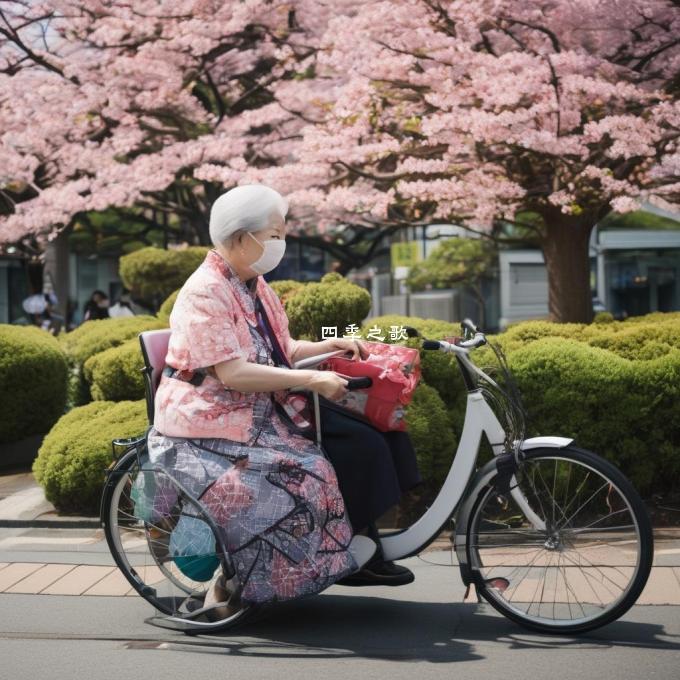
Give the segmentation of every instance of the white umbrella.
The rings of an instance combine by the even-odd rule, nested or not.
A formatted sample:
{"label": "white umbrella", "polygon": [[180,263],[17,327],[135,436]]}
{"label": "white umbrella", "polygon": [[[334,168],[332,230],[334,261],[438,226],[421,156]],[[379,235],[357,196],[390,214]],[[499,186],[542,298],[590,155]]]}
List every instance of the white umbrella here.
{"label": "white umbrella", "polygon": [[46,310],[47,304],[43,294],[36,294],[31,296],[30,296],[23,301],[22,306],[25,312],[29,314],[41,314]]}

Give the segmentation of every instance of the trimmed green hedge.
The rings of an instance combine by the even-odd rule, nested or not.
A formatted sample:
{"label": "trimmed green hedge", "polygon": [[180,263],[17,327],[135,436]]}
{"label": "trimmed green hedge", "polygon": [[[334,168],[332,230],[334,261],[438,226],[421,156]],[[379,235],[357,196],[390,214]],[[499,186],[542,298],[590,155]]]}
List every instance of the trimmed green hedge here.
{"label": "trimmed green hedge", "polygon": [[135,436],[144,433],[148,426],[144,400],[133,402],[129,401],[115,402],[98,401],[73,409],[59,420],[46,437],[33,466],[34,477],[45,490],[46,497],[61,512],[97,514],[106,470],[112,461],[112,439]]}
{"label": "trimmed green hedge", "polygon": [[411,326],[418,330],[425,339],[441,339],[448,336],[460,335],[460,324],[433,319],[427,319],[398,315],[381,315],[383,316],[372,317],[365,320],[362,326],[362,331],[363,337],[367,337],[368,330],[375,326],[382,329],[381,335],[385,336],[384,342],[393,342],[390,338],[390,330],[392,326]]}
{"label": "trimmed green hedge", "polygon": [[592,324],[560,324],[543,321],[531,321],[513,325],[504,333],[497,336],[497,340],[509,351],[514,351],[533,341],[547,337],[560,337],[607,349],[622,357],[634,360],[648,360],[667,354],[680,345],[680,314],[669,314],[662,316],[654,314],[637,318],[632,323],[631,320]]}
{"label": "trimmed green hedge", "polygon": [[204,260],[210,248],[199,246],[193,246],[182,250],[169,250],[153,247],[144,248],[128,254],[121,257],[119,268],[120,276],[124,284],[137,297],[153,304],[155,309],[174,291],[181,287],[188,278],[199,266]]}
{"label": "trimmed green hedge", "polygon": [[307,284],[293,280],[276,280],[269,282],[269,284],[284,305],[284,307],[288,299],[289,299],[299,292]]}
{"label": "trimmed green hedge", "polygon": [[609,459],[624,471],[643,494],[671,489],[680,479],[680,410],[678,406],[680,394],[680,349],[648,361],[630,361],[606,350],[575,341],[547,336],[511,353],[509,362],[520,389],[529,416],[527,435],[557,435],[573,437],[578,445],[592,450]]}
{"label": "trimmed green hedge", "polygon": [[155,316],[139,315],[131,317],[112,318],[88,321],[61,338],[62,346],[72,364],[81,366],[90,357],[109,348],[118,346],[129,340],[138,336],[141,331],[165,328],[166,324]]}
{"label": "trimmed green hedge", "polygon": [[427,491],[436,493],[447,473],[456,451],[457,440],[445,405],[435,389],[421,381],[415,391],[413,398],[406,411],[406,420],[408,432],[416,451],[420,473]]}
{"label": "trimmed green hedge", "polygon": [[84,377],[90,385],[91,396],[95,400],[114,401],[143,399],[145,395],[142,371],[143,359],[138,338],[134,338],[119,346],[110,348],[91,357],[85,363],[83,369]]}
{"label": "trimmed green hedge", "polygon": [[169,318],[177,298],[180,289],[177,289],[168,296],[162,304],[157,314],[157,318],[161,319],[167,323],[169,322]]}
{"label": "trimmed green hedge", "polygon": [[47,433],[63,412],[67,397],[67,362],[65,354],[58,341],[52,335],[37,327],[0,324],[0,392],[3,396],[0,414],[0,443],[14,442],[33,435]]}
{"label": "trimmed green hedge", "polygon": [[286,299],[285,308],[289,321],[289,329],[292,337],[299,339],[320,340],[323,326],[337,327],[338,336],[342,336],[350,323],[359,327],[369,311],[371,303],[370,294],[360,286],[351,283],[338,274],[333,273],[323,276],[320,282],[307,283],[297,292]]}
{"label": "trimmed green hedge", "polygon": [[137,337],[142,331],[164,328],[168,326],[164,320],[152,316],[141,315],[132,317],[115,318],[87,321],[69,333],[58,338],[66,353],[70,367],[69,386],[69,402],[73,407],[90,402],[93,396],[89,382],[93,373],[86,374],[84,366],[88,359],[113,347],[117,347]]}
{"label": "trimmed green hedge", "polygon": [[[607,321],[589,325],[532,321],[515,324],[504,333],[488,338],[500,345],[507,357],[528,411],[526,437],[551,434],[573,437],[578,445],[591,449],[614,462],[633,482],[643,495],[676,487],[680,482],[680,313],[650,315],[624,321]],[[445,406],[454,432],[459,432],[464,420],[466,393],[455,359],[442,353],[422,350],[423,384],[435,389]],[[391,325],[412,325],[425,337],[435,339],[461,334],[459,324],[391,315],[366,320],[363,325],[364,338],[368,328],[377,325],[387,331]],[[479,367],[496,366],[496,359],[490,348],[482,347],[470,355]],[[399,343],[418,347],[418,339]]]}

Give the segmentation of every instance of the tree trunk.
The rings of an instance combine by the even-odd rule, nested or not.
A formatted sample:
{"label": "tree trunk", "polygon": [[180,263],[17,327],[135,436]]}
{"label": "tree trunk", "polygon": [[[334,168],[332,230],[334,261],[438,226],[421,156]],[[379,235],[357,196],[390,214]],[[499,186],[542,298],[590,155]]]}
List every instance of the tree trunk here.
{"label": "tree trunk", "polygon": [[560,323],[590,323],[593,317],[590,278],[589,243],[592,230],[594,225],[560,213],[545,216],[546,230],[542,245],[548,276],[549,298],[549,311],[551,320]]}

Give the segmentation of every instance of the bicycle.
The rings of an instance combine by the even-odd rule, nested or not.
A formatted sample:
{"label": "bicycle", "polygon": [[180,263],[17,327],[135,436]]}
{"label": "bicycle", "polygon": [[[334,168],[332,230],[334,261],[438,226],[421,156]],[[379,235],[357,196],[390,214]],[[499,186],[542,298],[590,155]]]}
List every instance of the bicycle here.
{"label": "bicycle", "polygon": [[[465,421],[456,452],[441,490],[424,514],[408,528],[381,535],[380,542],[386,560],[398,560],[418,554],[438,537],[452,518],[455,522],[453,542],[463,582],[504,616],[529,629],[543,633],[572,634],[593,630],[620,618],[637,601],[649,577],[653,559],[653,536],[650,519],[639,495],[624,475],[605,459],[575,445],[573,439],[556,436],[524,438],[524,410],[505,356],[468,318],[462,322],[463,337],[446,340],[424,340],[422,348],[454,354],[467,390]],[[184,511],[212,525],[209,515],[182,489],[173,488],[179,500],[157,525],[139,507],[140,476],[151,475],[154,483],[163,485],[163,473],[149,465],[143,437],[113,443],[125,451],[109,471],[102,500],[101,517],[113,558],[135,590],[156,607],[158,614],[148,622],[190,633],[228,628],[246,621],[256,610],[245,605],[222,620],[211,620],[201,604],[201,583],[189,579],[168,556],[167,536]],[[487,343],[495,351],[505,388],[472,361],[471,352]],[[356,536],[354,550],[360,567],[373,553],[363,536]],[[146,366],[148,406],[153,404],[153,366],[141,337]],[[483,434],[487,438],[494,455],[488,463],[476,470]],[[126,532],[137,538],[136,546],[151,556],[150,565],[135,566],[135,539],[126,541]],[[217,542],[215,553],[227,574],[232,573],[227,550]],[[328,354],[304,360],[305,366],[321,363]],[[314,401],[318,433],[318,400]],[[179,591],[168,596],[160,589]],[[419,335],[414,329],[408,329],[411,337]],[[160,548],[153,543],[161,536]],[[196,607],[186,607],[194,599]]]}

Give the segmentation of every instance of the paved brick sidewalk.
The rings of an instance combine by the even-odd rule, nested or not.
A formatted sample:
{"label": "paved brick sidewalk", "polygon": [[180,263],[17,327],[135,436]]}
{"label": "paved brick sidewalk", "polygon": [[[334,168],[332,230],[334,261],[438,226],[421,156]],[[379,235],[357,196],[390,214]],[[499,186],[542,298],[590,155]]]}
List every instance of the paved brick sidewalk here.
{"label": "paved brick sidewalk", "polygon": [[[57,522],[47,521],[48,528],[36,529],[0,529],[0,593],[53,595],[121,597],[137,595],[114,564],[100,530],[59,529]],[[637,603],[650,605],[680,605],[680,528],[656,530],[654,567],[648,583]],[[32,521],[60,519],[30,475],[26,473],[0,478],[0,520],[15,519]],[[443,536],[430,546],[423,559],[451,567],[452,562],[451,545],[447,536]],[[157,567],[139,567],[146,582],[151,584],[164,578]],[[96,518],[89,519],[96,524]]]}
{"label": "paved brick sidewalk", "polygon": [[[0,593],[87,596],[134,596],[135,592],[115,566],[34,561],[0,562]],[[680,605],[680,566],[666,564],[669,558],[676,563],[680,555],[680,547],[666,547],[674,543],[662,542],[655,555],[655,565],[647,585],[638,601],[639,605]],[[441,545],[425,554],[425,559],[445,566],[450,565],[450,551],[438,549]],[[152,584],[165,578],[156,567],[141,567],[142,576],[147,583]]]}

